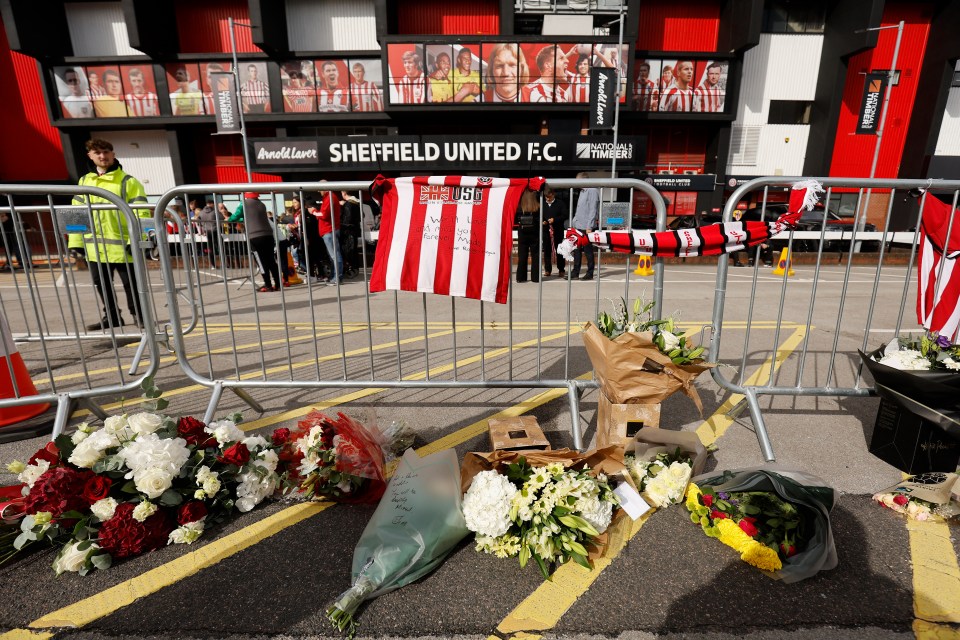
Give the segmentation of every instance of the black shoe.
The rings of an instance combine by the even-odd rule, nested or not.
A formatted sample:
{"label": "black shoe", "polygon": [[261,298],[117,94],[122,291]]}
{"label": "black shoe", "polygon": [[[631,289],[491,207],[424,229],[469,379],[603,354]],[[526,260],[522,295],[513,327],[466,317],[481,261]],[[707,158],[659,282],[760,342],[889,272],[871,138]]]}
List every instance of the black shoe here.
{"label": "black shoe", "polygon": [[93,323],[86,326],[87,331],[100,331],[114,329],[119,329],[123,324],[122,320],[111,320],[107,318],[103,318],[98,322]]}
{"label": "black shoe", "polygon": [[594,278],[593,274],[587,274],[580,278],[580,280],[588,281],[586,280],[593,280]]}

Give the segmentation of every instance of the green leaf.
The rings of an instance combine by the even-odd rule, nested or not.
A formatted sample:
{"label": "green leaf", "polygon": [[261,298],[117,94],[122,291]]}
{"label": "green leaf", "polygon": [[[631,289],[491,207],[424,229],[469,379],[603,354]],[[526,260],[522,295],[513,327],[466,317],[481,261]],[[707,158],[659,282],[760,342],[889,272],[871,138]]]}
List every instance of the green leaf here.
{"label": "green leaf", "polygon": [[182,495],[173,489],[167,489],[160,497],[159,502],[162,506],[171,507],[180,505],[183,501]]}
{"label": "green leaf", "polygon": [[522,569],[529,560],[531,553],[527,544],[522,545],[518,555],[519,563]]}
{"label": "green leaf", "polygon": [[135,482],[133,480],[128,480],[121,488],[122,493],[134,494],[138,493]]}
{"label": "green leaf", "polygon": [[750,504],[746,504],[742,506],[742,510],[745,514],[750,515],[756,515],[760,513],[761,509],[757,507]]}
{"label": "green leaf", "polygon": [[777,518],[771,518],[766,521],[767,526],[775,528],[781,525],[781,520]]}
{"label": "green leaf", "polygon": [[545,579],[549,581],[553,579],[550,573],[549,568],[546,563],[539,555],[534,553],[533,557],[537,563],[540,570]]}
{"label": "green leaf", "polygon": [[21,550],[32,542],[36,540],[36,537],[31,535],[31,532],[27,531],[24,531],[15,539],[13,545],[16,550]]}
{"label": "green leaf", "polygon": [[108,570],[112,564],[112,556],[108,553],[100,553],[95,555],[91,556],[90,561],[95,568],[99,570]]}
{"label": "green leaf", "polygon": [[155,406],[155,411],[161,411],[165,409],[169,406],[169,401],[162,398],[158,398],[154,404]]}
{"label": "green leaf", "polygon": [[587,569],[588,570],[592,570],[592,566],[591,566],[589,561],[585,554],[580,554],[575,552],[571,554],[571,558],[579,565]]}

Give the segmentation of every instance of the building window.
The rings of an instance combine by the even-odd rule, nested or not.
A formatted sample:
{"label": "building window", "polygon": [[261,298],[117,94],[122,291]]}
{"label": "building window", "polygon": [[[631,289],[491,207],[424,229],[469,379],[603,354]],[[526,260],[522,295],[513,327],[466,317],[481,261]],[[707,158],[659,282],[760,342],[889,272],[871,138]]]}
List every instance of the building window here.
{"label": "building window", "polygon": [[824,3],[810,0],[774,0],[765,4],[763,32],[772,33],[805,33],[822,34],[824,30],[826,7]]}
{"label": "building window", "polygon": [[829,211],[843,217],[852,217],[856,216],[859,198],[859,193],[832,193],[829,203]]}
{"label": "building window", "polygon": [[768,124],[785,124],[789,125],[800,124],[809,124],[812,102],[808,101],[771,100],[770,103],[768,117]]}

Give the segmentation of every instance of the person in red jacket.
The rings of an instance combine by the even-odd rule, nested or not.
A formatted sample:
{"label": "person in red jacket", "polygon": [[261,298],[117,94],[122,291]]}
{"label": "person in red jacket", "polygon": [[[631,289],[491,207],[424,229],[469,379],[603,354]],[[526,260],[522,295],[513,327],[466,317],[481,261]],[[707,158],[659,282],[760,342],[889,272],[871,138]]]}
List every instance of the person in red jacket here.
{"label": "person in red jacket", "polygon": [[339,248],[340,210],[340,203],[337,194],[328,191],[324,193],[318,215],[319,231],[331,261],[335,269],[328,284],[336,284],[342,282],[344,265],[342,253]]}

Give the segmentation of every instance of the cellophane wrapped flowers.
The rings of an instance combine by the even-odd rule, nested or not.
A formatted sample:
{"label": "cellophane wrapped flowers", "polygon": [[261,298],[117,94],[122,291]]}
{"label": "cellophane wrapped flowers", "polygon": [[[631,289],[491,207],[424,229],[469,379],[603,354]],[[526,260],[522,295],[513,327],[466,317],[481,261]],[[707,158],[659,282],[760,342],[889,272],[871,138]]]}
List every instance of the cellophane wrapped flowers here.
{"label": "cellophane wrapped flowers", "polygon": [[641,460],[631,455],[625,456],[624,463],[634,483],[646,501],[659,508],[682,502],[692,474],[692,458],[678,447],[672,452],[661,452],[651,461]]}

